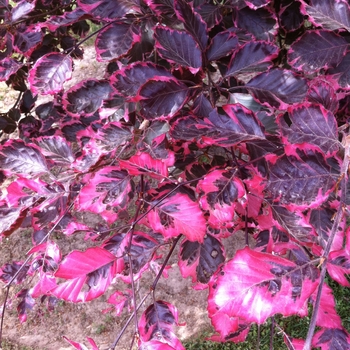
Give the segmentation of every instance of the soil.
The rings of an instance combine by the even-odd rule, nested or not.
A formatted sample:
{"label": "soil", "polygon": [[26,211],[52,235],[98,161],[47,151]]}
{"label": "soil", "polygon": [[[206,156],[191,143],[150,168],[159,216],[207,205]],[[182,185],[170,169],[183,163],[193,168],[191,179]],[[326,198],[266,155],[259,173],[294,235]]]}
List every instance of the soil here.
{"label": "soil", "polygon": [[[94,339],[100,349],[106,350],[113,343],[129,316],[127,312],[118,318],[113,312],[101,312],[112,307],[107,302],[108,296],[120,288],[125,288],[124,284],[113,284],[105,295],[88,303],[79,303],[59,302],[52,312],[48,312],[44,302],[41,306],[36,306],[29,315],[27,321],[21,324],[18,318],[16,309],[17,303],[15,296],[22,288],[30,288],[34,281],[30,281],[27,286],[11,286],[8,304],[5,311],[3,334],[4,338],[3,350],[8,349],[64,350],[73,349],[62,337],[65,336],[73,341],[82,342],[90,348],[86,336]],[[194,290],[190,279],[183,280],[176,263],[176,253],[170,262],[173,268],[169,270],[169,278],[160,278],[155,295],[156,299],[160,299],[171,303],[177,307],[179,314],[179,323],[186,325],[177,327],[176,334],[183,341],[196,338],[213,332],[207,313],[207,300],[208,290]],[[3,239],[0,245],[0,267],[7,262],[25,260],[27,251],[31,248],[31,229],[19,229],[7,239]],[[96,61],[93,48],[87,47],[85,51],[85,59],[81,61],[76,61],[73,79],[67,83],[67,87],[71,86],[80,81],[92,77],[97,79],[103,77],[105,65]],[[56,243],[64,242],[64,250],[67,252],[73,249],[84,250],[88,247],[83,235],[79,233],[69,237],[55,237]],[[3,83],[0,83],[0,112],[6,112],[9,106],[13,105],[16,94]],[[236,250],[244,246],[243,234],[238,233],[225,241],[227,258],[231,258]],[[138,285],[138,296],[146,295],[155,277],[149,272],[144,275]],[[134,330],[132,321],[115,349],[129,349]],[[2,305],[5,297],[5,289],[0,289],[0,305]],[[42,97],[40,102],[49,100],[51,97]],[[148,305],[151,299],[146,300],[144,308]],[[97,220],[91,215],[90,220]]]}

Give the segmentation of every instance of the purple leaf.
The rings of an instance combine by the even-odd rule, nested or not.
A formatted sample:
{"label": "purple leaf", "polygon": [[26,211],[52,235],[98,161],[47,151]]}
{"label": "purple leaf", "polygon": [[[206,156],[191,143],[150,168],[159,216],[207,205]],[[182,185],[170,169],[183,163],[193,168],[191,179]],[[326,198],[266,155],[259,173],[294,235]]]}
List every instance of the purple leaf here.
{"label": "purple leaf", "polygon": [[334,75],[336,80],[337,80],[340,87],[342,88],[349,89],[350,87],[350,71],[349,67],[350,63],[350,53],[347,53],[342,60],[338,66],[334,68],[330,68],[327,72],[327,74],[332,75]]}
{"label": "purple leaf", "polygon": [[11,12],[12,16],[12,22],[16,22],[17,20],[25,18],[27,14],[28,14],[35,8],[35,4],[34,3],[30,3],[24,0],[23,0],[19,2],[17,6],[13,8]]}
{"label": "purple leaf", "polygon": [[140,87],[150,79],[156,77],[173,77],[165,68],[154,64],[150,62],[137,62],[137,63],[129,65],[117,72],[117,74],[111,78],[113,85],[117,90],[121,94],[126,97],[132,97],[136,95]]}
{"label": "purple leaf", "polygon": [[265,42],[249,42],[242,47],[237,50],[233,55],[229,64],[225,77],[233,76],[237,76],[241,74],[248,73],[253,73],[266,70],[272,66],[272,60],[278,56],[278,47],[272,44]]}
{"label": "purple leaf", "polygon": [[4,204],[0,206],[0,238],[4,236],[8,236],[12,234],[15,230],[19,228],[24,219],[26,215],[27,211],[25,208],[19,207],[10,207]]}
{"label": "purple leaf", "polygon": [[22,289],[16,296],[17,298],[22,299],[17,306],[18,315],[21,323],[25,322],[27,318],[27,315],[28,311],[32,310],[35,304],[35,300],[33,299],[29,290],[27,289]]}
{"label": "purple leaf", "polygon": [[334,68],[341,62],[349,44],[347,42],[344,38],[332,32],[324,30],[318,31],[307,31],[295,42],[291,46],[288,52],[288,63],[297,70],[301,70],[306,73],[313,73],[323,68]]}
{"label": "purple leaf", "polygon": [[[85,252],[73,251],[63,260],[55,274],[55,277],[69,280],[60,284],[50,292],[55,296],[64,300],[75,302],[88,301],[98,297],[104,293],[112,281],[117,271],[114,262],[116,258],[108,251],[99,247],[92,248],[88,248]],[[88,287],[88,291],[82,289],[86,283]]]}
{"label": "purple leaf", "polygon": [[202,54],[198,44],[195,41],[192,36],[184,32],[179,31],[157,26],[155,30],[156,47],[160,55],[171,62],[176,63],[182,66],[189,68],[192,73],[196,73],[202,66]]}
{"label": "purple leaf", "polygon": [[93,115],[102,105],[104,100],[108,99],[112,91],[111,87],[107,81],[100,81],[93,79],[88,79],[90,80],[85,80],[77,84],[68,90],[62,97],[63,105],[66,110],[70,115],[75,116],[80,116],[81,114],[88,115]]}
{"label": "purple leaf", "polygon": [[281,26],[286,32],[292,32],[298,29],[303,25],[304,21],[304,17],[300,11],[301,5],[302,4],[298,1],[293,1],[285,8],[283,10],[280,14],[280,18]]}
{"label": "purple leaf", "polygon": [[314,79],[311,84],[310,88],[307,95],[307,100],[313,103],[320,104],[328,110],[335,114],[338,110],[339,104],[338,98],[334,88],[331,83],[321,78],[319,79]]}
{"label": "purple leaf", "polygon": [[133,23],[129,24],[127,23],[123,23],[115,22],[98,33],[95,43],[96,50],[97,56],[97,60],[102,61],[110,61],[114,59],[118,59],[129,52],[135,43],[140,42],[141,38],[140,33],[140,28]]}
{"label": "purple leaf", "polygon": [[146,119],[165,118],[171,118],[181,109],[187,98],[188,92],[187,86],[181,82],[174,79],[167,78],[163,79],[159,77],[148,80],[141,88],[139,92],[140,104],[142,108],[141,113]]}
{"label": "purple leaf", "polygon": [[127,205],[132,197],[133,182],[127,172],[116,166],[108,166],[99,170],[91,176],[91,174],[88,174],[88,183],[83,187],[78,196],[79,208],[83,210],[87,210],[91,212],[100,214],[107,222],[112,223],[118,218],[118,209],[125,209]]}
{"label": "purple leaf", "polygon": [[39,149],[33,146],[27,145],[23,141],[19,140],[9,140],[0,147],[0,168],[7,171],[11,174],[23,174],[24,176],[33,175],[39,175],[48,172],[46,161]]}
{"label": "purple leaf", "polygon": [[81,9],[90,14],[96,19],[100,19],[108,21],[112,21],[121,18],[125,17],[125,15],[134,13],[140,11],[139,6],[139,2],[136,0],[135,1],[129,0],[78,0],[78,4]]}
{"label": "purple leaf", "polygon": [[309,16],[309,21],[313,23],[314,25],[323,27],[324,29],[333,30],[339,29],[343,28],[350,31],[350,8],[348,3],[344,0],[326,1],[328,0],[314,0],[309,4],[303,3],[303,13]]}
{"label": "purple leaf", "polygon": [[315,333],[312,342],[313,347],[319,347],[323,350],[349,349],[350,340],[350,336],[345,329],[341,328],[324,328]]}
{"label": "purple leaf", "polygon": [[[185,349],[176,337],[173,331],[174,325],[178,325],[178,314],[176,308],[172,305],[163,301],[158,300],[148,307],[142,315],[139,324],[140,340],[143,342],[147,342],[154,339],[160,343],[159,339],[161,339],[163,344],[171,346],[160,347],[156,346],[155,349],[164,350],[174,349],[179,350],[185,350]],[[154,349],[153,344],[151,349]]]}
{"label": "purple leaf", "polygon": [[0,61],[0,81],[6,81],[10,76],[18,71],[23,65],[23,64],[14,59],[10,58],[6,58]]}
{"label": "purple leaf", "polygon": [[300,102],[304,99],[307,91],[307,84],[305,79],[297,76],[292,72],[288,70],[276,69],[271,69],[270,71],[262,73],[251,80],[245,85],[252,93],[253,97],[261,104],[279,109],[286,109],[289,105]]}
{"label": "purple leaf", "polygon": [[221,22],[222,18],[221,9],[219,6],[212,4],[207,3],[203,3],[198,7],[195,8],[195,11],[199,13],[202,18],[207,24],[208,29],[212,29],[213,27]]}
{"label": "purple leaf", "polygon": [[147,4],[158,16],[162,16],[167,15],[171,16],[175,14],[174,7],[174,1],[172,0],[144,0]]}
{"label": "purple leaf", "polygon": [[[174,192],[151,211],[148,213],[147,218],[149,225],[154,231],[159,232],[164,235],[166,239],[184,234],[189,241],[198,241],[202,244],[206,231],[206,223],[203,214],[194,198],[186,193]],[[165,185],[152,193],[150,205],[154,205],[168,193],[170,189]]]}
{"label": "purple leaf", "polygon": [[71,25],[79,21],[81,17],[82,17],[86,14],[85,11],[80,8],[77,8],[72,11],[68,12],[66,12],[62,15],[55,16],[51,16],[45,23],[49,30],[53,32],[62,26],[66,26]]}
{"label": "purple leaf", "polygon": [[75,158],[74,158],[72,150],[69,144],[66,140],[61,137],[57,136],[50,136],[46,137],[42,137],[35,140],[37,145],[39,146],[43,154],[46,158],[54,161],[56,165],[69,165],[74,162]]}
{"label": "purple leaf", "polygon": [[275,41],[274,40],[277,33],[276,26],[276,20],[275,15],[266,9],[262,8],[255,10],[250,9],[246,7],[237,12],[235,23],[238,28],[244,29],[248,32],[253,34],[257,40]]}
{"label": "purple leaf", "polygon": [[253,9],[257,9],[266,6],[268,3],[269,5],[270,0],[244,0],[247,5],[251,8]]}
{"label": "purple leaf", "polygon": [[25,54],[27,57],[31,55],[32,51],[41,43],[43,38],[43,34],[40,27],[33,27],[35,26],[29,27],[24,25],[19,27],[14,36],[14,40],[13,47],[16,52],[20,54]]}
{"label": "purple leaf", "polygon": [[11,263],[7,263],[3,265],[0,269],[0,280],[5,284],[9,283],[18,271],[21,270],[13,281],[13,283],[17,284],[21,284],[26,278],[27,277],[27,273],[30,267],[30,265],[26,264],[23,268],[23,262],[13,262]]}
{"label": "purple leaf", "polygon": [[212,276],[218,269],[221,264],[225,261],[225,252],[221,242],[211,235],[207,234],[204,239],[204,243],[193,242],[186,240],[182,242],[179,254],[179,262],[178,262],[181,273],[184,278],[191,276],[193,283],[198,282],[202,284],[207,284]]}
{"label": "purple leaf", "polygon": [[324,154],[334,154],[339,150],[340,144],[338,140],[338,133],[336,120],[333,114],[325,109],[320,105],[301,104],[288,108],[288,115],[279,116],[278,122],[282,135],[286,137],[291,144],[306,145],[309,150],[311,145],[317,146]]}
{"label": "purple leaf", "polygon": [[64,83],[72,77],[72,59],[68,56],[60,53],[52,52],[40,58],[35,64],[29,73],[29,82],[33,93],[54,94],[62,90]]}
{"label": "purple leaf", "polygon": [[[245,141],[259,139],[264,139],[265,137],[262,126],[256,117],[254,113],[239,104],[224,105],[223,108],[226,114],[220,114],[215,110],[209,114],[209,118],[205,119],[205,123],[208,127],[208,130],[202,138],[205,143],[219,145],[225,147],[229,147]],[[201,129],[200,124],[197,129]]]}
{"label": "purple leaf", "polygon": [[203,51],[206,49],[208,41],[207,26],[198,13],[194,12],[193,7],[189,3],[184,0],[175,0],[175,8],[177,16],[184,24],[185,29],[191,34],[199,45],[199,46]]}
{"label": "purple leaf", "polygon": [[238,44],[238,39],[234,31],[227,30],[222,32],[221,32],[214,36],[212,40],[210,45],[207,50],[207,59],[210,61],[214,61],[226,56],[230,54],[234,50],[235,50]]}
{"label": "purple leaf", "polygon": [[295,314],[303,315],[307,314],[306,302],[317,287],[319,272],[317,268],[310,264],[297,265],[291,261],[275,255],[257,252],[245,247],[236,253],[235,257],[225,265],[215,281],[210,286],[210,291],[208,301],[208,311],[211,318],[226,315],[231,318],[239,318],[248,322],[264,323],[267,318],[279,313],[286,317]]}
{"label": "purple leaf", "polygon": [[292,203],[298,205],[304,205],[308,207],[313,203],[321,204],[326,198],[335,185],[339,174],[339,169],[334,169],[327,163],[325,157],[320,153],[309,152],[306,154],[301,152],[298,157],[285,155],[278,158],[274,163],[269,165],[270,174],[266,189],[275,198],[279,198],[281,204],[285,204]]}

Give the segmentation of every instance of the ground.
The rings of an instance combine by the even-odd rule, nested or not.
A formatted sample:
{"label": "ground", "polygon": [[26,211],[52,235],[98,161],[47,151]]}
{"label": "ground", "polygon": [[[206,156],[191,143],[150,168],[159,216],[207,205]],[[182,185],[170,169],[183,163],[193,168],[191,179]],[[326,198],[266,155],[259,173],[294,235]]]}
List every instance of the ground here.
{"label": "ground", "polygon": [[[27,322],[21,324],[18,319],[16,309],[17,302],[14,297],[18,291],[26,286],[12,286],[10,293],[10,301],[5,311],[3,335],[5,339],[2,350],[66,350],[74,348],[64,341],[63,336],[88,345],[86,337],[92,337],[96,342],[101,350],[106,350],[112,344],[129,316],[126,312],[121,317],[117,317],[111,312],[104,313],[101,311],[112,307],[106,301],[109,295],[123,286],[117,284],[111,286],[105,295],[91,302],[83,304],[76,304],[65,302],[60,302],[53,312],[48,312],[44,304],[40,307],[36,307],[29,315]],[[178,308],[179,314],[179,322],[184,325],[177,328],[176,332],[181,340],[186,340],[213,332],[207,314],[207,290],[195,291],[192,287],[191,279],[182,279],[176,263],[176,257],[169,261],[173,268],[169,272],[168,279],[161,278],[156,291],[156,298],[170,302]],[[20,229],[0,243],[0,267],[6,262],[24,260],[26,257],[26,253],[31,247],[31,229]],[[105,65],[97,62],[94,56],[94,49],[88,46],[85,50],[85,59],[81,61],[76,61],[73,79],[67,83],[67,88],[86,78],[103,78]],[[17,93],[8,89],[5,83],[0,83],[0,113],[6,112],[16,99]],[[65,250],[78,249],[85,250],[87,246],[82,235],[76,234],[70,237],[61,237],[57,235],[54,239],[64,242]],[[228,258],[232,257],[235,250],[244,246],[243,234],[239,233],[226,241],[227,253]],[[132,322],[118,344],[117,350],[130,349],[130,343],[133,333]],[[138,285],[141,297],[146,294],[154,278],[151,274],[147,273]],[[0,305],[2,305],[5,295],[5,290],[0,288]],[[51,97],[44,97],[45,102]]]}

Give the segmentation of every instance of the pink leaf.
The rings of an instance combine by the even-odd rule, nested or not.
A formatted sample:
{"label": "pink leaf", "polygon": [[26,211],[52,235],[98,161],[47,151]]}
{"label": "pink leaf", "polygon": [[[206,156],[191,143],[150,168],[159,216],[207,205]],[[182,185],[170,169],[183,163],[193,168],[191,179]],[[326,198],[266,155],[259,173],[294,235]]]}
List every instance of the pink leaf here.
{"label": "pink leaf", "polygon": [[122,169],[128,170],[130,175],[138,175],[142,174],[151,176],[152,178],[159,179],[163,179],[164,177],[168,177],[168,166],[165,161],[154,159],[147,153],[139,153],[126,160],[120,160],[119,163]]}
{"label": "pink leaf", "polygon": [[284,258],[270,254],[255,252],[247,247],[237,252],[234,258],[227,263],[218,275],[217,280],[210,285],[210,292],[208,300],[208,309],[210,317],[226,314],[230,317],[238,317],[247,322],[256,322],[260,324],[265,322],[267,318],[280,312],[283,316],[289,316],[295,314],[303,315],[307,313],[306,304],[308,299],[317,287],[319,272],[314,266],[309,263],[298,265]]}
{"label": "pink leaf", "polygon": [[[173,193],[152,210],[148,213],[147,217],[149,225],[152,229],[163,234],[166,238],[175,237],[183,233],[190,241],[197,241],[202,243],[206,230],[206,223],[203,214],[198,205],[190,195],[186,193],[177,192]],[[170,190],[166,185],[156,191],[153,200],[150,204],[154,205]]]}
{"label": "pink leaf", "polygon": [[[98,297],[104,293],[116,274],[115,256],[106,250],[98,247],[88,249],[84,252],[76,251],[71,252],[63,261],[54,276],[68,280],[60,284],[51,293],[61,299],[75,302],[84,301],[88,301]],[[84,284],[88,284],[88,291],[83,291]]]}

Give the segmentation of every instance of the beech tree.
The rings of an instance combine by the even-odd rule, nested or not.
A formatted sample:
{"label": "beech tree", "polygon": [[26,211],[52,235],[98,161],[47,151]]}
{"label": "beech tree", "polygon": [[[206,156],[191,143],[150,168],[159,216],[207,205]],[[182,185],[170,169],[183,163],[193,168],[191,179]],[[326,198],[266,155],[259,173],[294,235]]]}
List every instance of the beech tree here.
{"label": "beech tree", "polygon": [[[2,192],[0,199],[0,230],[2,238],[9,237],[25,222],[31,222],[33,247],[21,261],[9,261],[0,268],[0,278],[6,288],[32,280],[31,289],[23,288],[17,296],[19,321],[24,322],[29,311],[45,297],[53,307],[56,299],[84,303],[108,293],[107,288],[120,279],[130,287],[127,291],[115,291],[107,298],[119,314],[129,306],[135,330],[138,349],[178,350],[185,349],[173,331],[178,319],[176,307],[171,300],[157,300],[153,295],[175,248],[179,244],[178,265],[184,278],[191,278],[196,288],[209,288],[208,315],[216,333],[211,340],[243,342],[252,324],[261,324],[274,315],[305,317],[312,306],[311,320],[306,340],[284,333],[287,349],[349,349],[350,337],[336,312],[332,290],[325,282],[326,273],[341,286],[349,287],[350,251],[349,207],[350,203],[349,176],[350,7],[346,0],[193,0],[19,0],[0,0],[0,78],[19,94],[16,102],[0,115],[1,142],[0,157]],[[104,79],[86,79],[67,89],[64,83],[71,79],[75,60],[84,60],[83,43],[92,36],[94,40],[97,62],[108,62]],[[55,233],[67,236],[83,231],[93,245],[84,251],[75,250],[63,255],[54,237]],[[236,234],[240,229],[246,233],[246,246],[228,261],[222,239]],[[155,277],[149,293],[138,299],[135,284],[148,269],[154,271]],[[78,220],[80,211],[101,215],[101,224],[98,229]],[[90,34],[88,20],[100,24],[100,29]],[[75,349],[88,349],[85,345],[66,339]],[[43,95],[52,95],[51,101],[42,104],[38,98]],[[98,344],[89,338],[91,349],[98,349]],[[137,310],[143,305],[148,306],[142,314]],[[6,308],[4,304],[2,319],[6,322]],[[110,348],[117,347],[119,336]]]}

